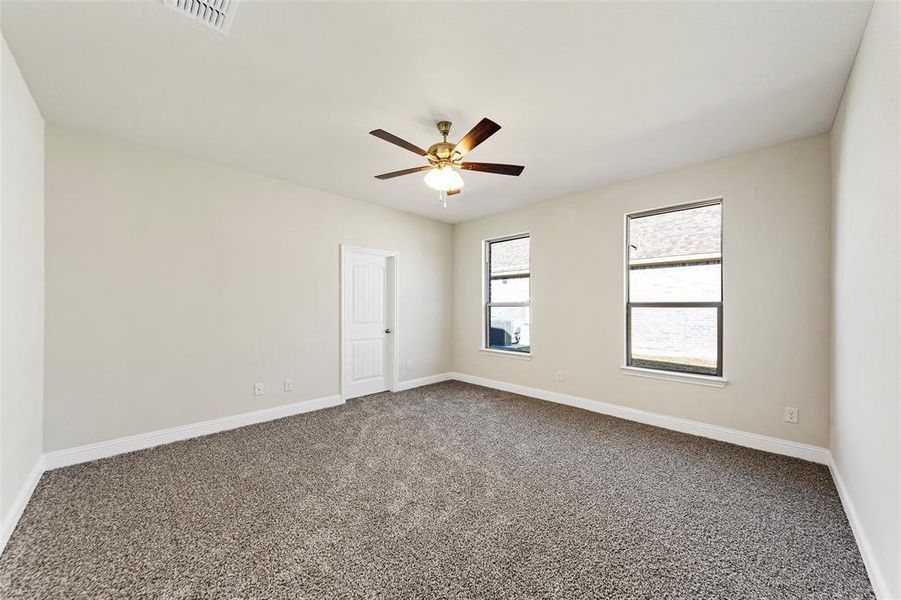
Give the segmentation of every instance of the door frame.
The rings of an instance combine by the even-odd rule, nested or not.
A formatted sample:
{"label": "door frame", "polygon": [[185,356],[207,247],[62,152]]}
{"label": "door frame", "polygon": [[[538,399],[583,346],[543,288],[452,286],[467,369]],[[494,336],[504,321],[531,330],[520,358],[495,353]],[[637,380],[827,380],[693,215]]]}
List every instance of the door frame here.
{"label": "door frame", "polygon": [[391,322],[392,333],[387,337],[390,345],[387,355],[391,363],[390,367],[386,371],[390,392],[397,392],[399,367],[398,362],[398,298],[399,252],[344,244],[340,244],[340,258],[339,281],[340,296],[339,341],[339,388],[342,401],[346,400],[345,375],[346,366],[345,361],[349,360],[348,341],[345,336],[346,327],[345,322],[345,310],[349,303],[349,291],[344,284],[348,257],[352,253],[367,254],[386,257],[387,268],[388,317]]}

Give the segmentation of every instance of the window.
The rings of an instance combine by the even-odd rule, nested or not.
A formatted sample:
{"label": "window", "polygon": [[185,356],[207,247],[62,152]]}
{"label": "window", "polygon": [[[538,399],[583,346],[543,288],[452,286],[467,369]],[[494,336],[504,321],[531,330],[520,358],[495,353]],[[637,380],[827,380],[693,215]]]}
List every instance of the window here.
{"label": "window", "polygon": [[722,202],[715,200],[627,215],[626,248],[627,264],[626,325],[626,366],[707,375],[722,376],[722,258],[721,249],[722,227]]}
{"label": "window", "polygon": [[485,241],[485,316],[484,349],[507,351],[526,355],[530,353],[530,237],[527,233],[503,238]]}

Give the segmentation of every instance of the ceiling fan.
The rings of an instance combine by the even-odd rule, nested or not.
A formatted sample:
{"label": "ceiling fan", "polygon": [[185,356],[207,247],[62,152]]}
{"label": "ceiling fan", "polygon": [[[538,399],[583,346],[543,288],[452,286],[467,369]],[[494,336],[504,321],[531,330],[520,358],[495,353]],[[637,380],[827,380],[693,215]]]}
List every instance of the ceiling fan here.
{"label": "ceiling fan", "polygon": [[383,180],[405,175],[426,171],[425,184],[439,192],[439,200],[446,209],[448,196],[460,193],[464,183],[457,170],[461,169],[514,176],[518,176],[524,170],[524,166],[494,163],[466,162],[462,160],[465,155],[500,129],[499,125],[487,118],[484,118],[456,144],[447,141],[447,136],[452,126],[450,121],[439,121],[436,126],[439,132],[443,137],[443,141],[434,144],[425,150],[381,129],[372,130],[370,134],[422,156],[428,161],[427,165],[376,175],[377,179]]}

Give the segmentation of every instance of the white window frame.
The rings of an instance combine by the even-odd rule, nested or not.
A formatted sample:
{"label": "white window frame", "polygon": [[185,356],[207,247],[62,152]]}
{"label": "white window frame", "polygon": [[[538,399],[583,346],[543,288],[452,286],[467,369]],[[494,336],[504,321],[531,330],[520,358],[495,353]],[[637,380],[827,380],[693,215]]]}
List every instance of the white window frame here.
{"label": "white window frame", "polygon": [[[725,261],[725,242],[723,234],[725,215],[725,202],[721,196],[692,202],[632,212],[624,215],[624,278],[623,331],[624,335],[622,373],[628,375],[718,387],[724,387],[728,381],[725,376],[723,356],[725,289],[724,267]],[[720,302],[712,302],[630,303],[630,272],[629,247],[630,219],[703,207],[713,205],[721,205],[720,238]],[[637,304],[648,305],[708,306],[717,308],[717,366],[718,370],[716,375],[711,375],[634,366],[630,362],[631,356],[630,307]]]}
{"label": "white window frame", "polygon": [[[494,355],[527,360],[531,360],[534,338],[532,324],[532,284],[531,280],[532,274],[532,234],[528,231],[513,234],[489,238],[482,240],[482,282],[481,337],[480,350],[485,353]],[[529,282],[529,300],[525,302],[511,302],[493,303],[489,302],[490,286],[490,244],[529,237],[529,262],[528,266]],[[529,319],[530,347],[529,352],[492,348],[489,343],[490,307],[529,307]]]}

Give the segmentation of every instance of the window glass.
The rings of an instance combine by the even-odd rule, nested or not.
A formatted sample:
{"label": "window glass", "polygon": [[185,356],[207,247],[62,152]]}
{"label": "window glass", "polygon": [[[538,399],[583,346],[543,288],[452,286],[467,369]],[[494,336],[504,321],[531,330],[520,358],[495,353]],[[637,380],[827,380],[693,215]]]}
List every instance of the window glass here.
{"label": "window glass", "polygon": [[683,301],[719,301],[721,297],[721,266],[719,261],[707,264],[692,264],[673,266],[656,266],[632,268],[630,272],[630,283],[629,288],[630,300],[634,302]]}
{"label": "window glass", "polygon": [[486,241],[487,259],[485,276],[486,282],[485,315],[484,348],[522,353],[529,353],[531,349],[530,334],[530,236],[525,235],[512,238]]}
{"label": "window glass", "polygon": [[490,282],[490,302],[529,302],[530,285],[529,276],[518,278],[492,279]]}
{"label": "window glass", "polygon": [[529,307],[503,307],[491,306],[489,310],[489,331],[488,348],[499,349],[528,353],[530,349],[530,338]]}
{"label": "window glass", "polygon": [[629,235],[630,249],[630,265],[641,260],[665,258],[670,259],[694,255],[713,254],[719,255],[721,251],[721,203],[707,206],[631,218]]}
{"label": "window glass", "polygon": [[627,218],[627,279],[628,291],[626,311],[627,351],[626,362],[631,366],[654,369],[712,375],[722,375],[722,205],[719,201],[632,215]]}
{"label": "window glass", "polygon": [[632,307],[631,312],[631,350],[633,366],[692,372],[715,375],[717,371],[717,352],[718,328],[716,308]]}
{"label": "window glass", "polygon": [[528,273],[529,265],[530,237],[525,237],[516,239],[499,241],[490,243],[490,276]]}

